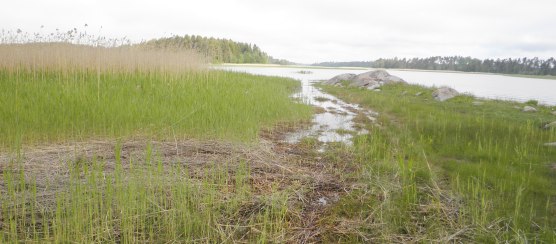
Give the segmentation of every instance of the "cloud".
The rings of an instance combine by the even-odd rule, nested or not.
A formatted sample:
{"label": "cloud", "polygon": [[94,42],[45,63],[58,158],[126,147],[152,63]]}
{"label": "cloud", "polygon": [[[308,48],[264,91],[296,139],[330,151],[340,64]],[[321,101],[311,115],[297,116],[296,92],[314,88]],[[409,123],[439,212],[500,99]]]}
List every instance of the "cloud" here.
{"label": "cloud", "polygon": [[460,55],[484,58],[489,57],[536,56],[547,57],[556,54],[556,36],[553,25],[556,21],[556,0],[540,0],[522,1],[518,0],[462,1],[423,0],[417,1],[406,0],[376,1],[350,0],[341,1],[315,0],[296,1],[292,0],[273,1],[269,0],[208,0],[191,2],[174,0],[144,1],[123,0],[119,1],[100,0],[92,1],[58,0],[47,1],[33,0],[8,1],[0,11],[1,28],[11,29],[20,28],[34,32],[42,25],[52,28],[68,29],[88,23],[91,29],[100,34],[115,37],[127,36],[136,41],[174,34],[194,34],[234,39],[238,41],[255,43],[273,56],[300,62],[366,60],[382,57],[417,57],[437,55]]}

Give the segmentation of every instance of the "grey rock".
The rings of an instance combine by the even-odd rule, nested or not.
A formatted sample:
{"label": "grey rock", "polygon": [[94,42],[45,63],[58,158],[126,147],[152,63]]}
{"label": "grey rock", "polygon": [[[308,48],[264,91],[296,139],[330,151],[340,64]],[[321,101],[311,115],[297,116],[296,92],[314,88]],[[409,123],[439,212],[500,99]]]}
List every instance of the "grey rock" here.
{"label": "grey rock", "polygon": [[556,115],[556,111],[552,111],[551,114]]}
{"label": "grey rock", "polygon": [[414,95],[417,96],[421,96],[422,94],[422,92],[418,92]]}
{"label": "grey rock", "polygon": [[390,75],[389,73],[383,70],[374,70],[376,71],[371,71],[367,72],[357,75],[354,79],[354,81],[376,81],[380,83],[386,84],[391,83],[406,83],[403,79],[399,78],[400,77]]}
{"label": "grey rock", "polygon": [[472,104],[476,106],[479,106],[483,104],[483,102],[479,101],[473,101]]}
{"label": "grey rock", "polygon": [[378,85],[378,86],[382,85],[377,81],[369,79],[355,79],[348,85],[351,87],[365,87]]}
{"label": "grey rock", "polygon": [[524,112],[535,112],[538,110],[535,108],[530,106],[526,106],[521,110]]}
{"label": "grey rock", "polygon": [[391,75],[387,72],[383,70],[374,70],[376,71],[371,71],[363,73],[360,74],[356,76],[356,79],[360,80],[361,79],[372,79],[383,80],[387,78],[387,77]]}
{"label": "grey rock", "polygon": [[380,89],[375,89],[372,91],[379,92],[382,90]]}
{"label": "grey rock", "polygon": [[380,88],[381,86],[381,85],[377,83],[375,84],[369,85],[368,84],[367,89],[372,90],[374,90]]}
{"label": "grey rock", "polygon": [[322,206],[326,206],[328,203],[327,199],[324,197],[322,197],[318,199],[317,204]]}
{"label": "grey rock", "polygon": [[345,74],[341,74],[334,77],[328,80],[323,82],[323,84],[328,85],[334,85],[339,84],[343,81],[349,81],[353,80],[356,76],[355,74],[347,73]]}
{"label": "grey rock", "polygon": [[366,88],[372,90],[380,88],[383,84],[396,83],[406,83],[404,80],[398,77],[390,75],[389,73],[383,70],[376,70],[363,73],[358,75],[352,74],[342,74],[334,77],[329,80],[323,82],[323,84],[330,85],[341,85],[341,81],[349,81],[349,87],[355,87]]}
{"label": "grey rock", "polygon": [[451,88],[447,87],[440,87],[432,93],[433,98],[439,101],[445,101],[459,95],[459,92]]}
{"label": "grey rock", "polygon": [[550,143],[546,143],[543,145],[548,146],[556,147],[556,142],[552,142]]}
{"label": "grey rock", "polygon": [[401,94],[402,96],[407,94],[409,92],[407,91],[403,91]]}
{"label": "grey rock", "polygon": [[556,128],[556,121],[549,123],[544,126],[545,129]]}
{"label": "grey rock", "polygon": [[390,75],[390,76],[386,78],[386,82],[389,83],[407,83],[406,81],[401,78],[396,76]]}

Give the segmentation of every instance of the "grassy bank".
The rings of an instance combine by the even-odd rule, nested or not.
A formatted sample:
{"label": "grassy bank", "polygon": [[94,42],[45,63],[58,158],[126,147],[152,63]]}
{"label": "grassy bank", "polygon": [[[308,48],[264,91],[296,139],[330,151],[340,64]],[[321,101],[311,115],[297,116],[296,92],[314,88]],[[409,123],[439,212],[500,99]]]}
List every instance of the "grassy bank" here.
{"label": "grassy bank", "polygon": [[280,122],[293,122],[309,118],[310,112],[308,106],[296,103],[288,97],[299,87],[299,82],[293,80],[218,71],[203,70],[189,54],[148,52],[139,50],[127,50],[69,46],[45,45],[27,47],[26,46],[0,46],[0,52],[7,58],[0,62],[0,136],[0,146],[10,146],[22,143],[34,143],[97,138],[115,138],[135,136],[180,139],[189,138],[251,140],[255,139],[259,131]]}
{"label": "grassy bank", "polygon": [[328,224],[338,224],[337,219],[349,219],[353,222],[350,231],[340,233],[332,231],[328,238],[335,241],[359,241],[374,240],[403,242],[413,240],[429,241],[504,242],[525,242],[530,241],[551,243],[556,241],[556,174],[554,167],[556,152],[554,148],[543,146],[546,142],[556,141],[556,131],[542,128],[545,123],[556,120],[549,108],[540,107],[538,113],[524,113],[514,107],[523,105],[517,103],[497,101],[482,101],[482,105],[473,105],[474,97],[461,96],[442,103],[431,99],[431,90],[419,86],[401,85],[387,85],[380,92],[336,87],[323,87],[326,91],[350,102],[361,104],[381,113],[380,123],[383,127],[372,127],[370,135],[357,138],[355,145],[356,162],[361,165],[357,180],[366,186],[363,191],[353,192],[331,211]]}
{"label": "grassy bank", "polygon": [[[42,44],[0,45],[0,207],[0,243],[28,242],[81,243],[100,242],[125,243],[148,242],[185,242],[219,243],[237,241],[256,242],[283,241],[292,210],[286,207],[292,183],[281,167],[271,167],[273,161],[285,157],[275,155],[259,143],[250,143],[261,138],[259,133],[282,123],[290,124],[310,119],[312,107],[295,102],[290,96],[301,86],[296,80],[211,70],[206,69],[202,59],[189,52],[152,51],[123,47],[110,48],[47,43]],[[19,148],[15,153],[5,149],[11,147]]]}

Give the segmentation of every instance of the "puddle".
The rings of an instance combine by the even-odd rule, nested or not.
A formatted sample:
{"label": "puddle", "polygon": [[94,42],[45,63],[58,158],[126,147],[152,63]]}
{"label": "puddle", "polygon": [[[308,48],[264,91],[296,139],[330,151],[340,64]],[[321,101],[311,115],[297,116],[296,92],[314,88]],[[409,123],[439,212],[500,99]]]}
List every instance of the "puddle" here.
{"label": "puddle", "polygon": [[372,112],[363,111],[358,105],[347,103],[327,93],[322,92],[321,90],[313,86],[314,83],[318,83],[318,81],[311,81],[307,79],[301,79],[302,85],[301,91],[292,97],[299,99],[310,104],[324,109],[326,112],[313,115],[312,125],[307,129],[294,132],[287,135],[285,140],[290,143],[296,143],[306,137],[314,137],[319,141],[324,143],[335,142],[343,142],[351,146],[353,135],[349,133],[339,133],[336,131],[352,131],[356,134],[365,134],[369,131],[362,129],[363,130],[356,129],[353,120],[358,112],[364,113],[373,121],[377,119],[372,116],[377,114]]}

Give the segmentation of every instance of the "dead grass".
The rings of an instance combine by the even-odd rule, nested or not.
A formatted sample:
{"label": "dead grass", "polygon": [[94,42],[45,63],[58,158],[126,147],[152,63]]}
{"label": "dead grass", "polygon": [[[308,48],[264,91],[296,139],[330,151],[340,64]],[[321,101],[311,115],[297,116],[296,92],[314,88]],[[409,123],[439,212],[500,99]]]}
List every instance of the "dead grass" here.
{"label": "dead grass", "polygon": [[322,102],[329,101],[331,100],[325,97],[315,97],[314,99],[319,102]]}
{"label": "dead grass", "polygon": [[0,44],[0,68],[9,71],[16,72],[23,69],[37,71],[60,70],[65,71],[78,70],[82,71],[86,70],[100,72],[134,72],[140,70],[144,72],[164,71],[181,72],[204,69],[206,61],[199,55],[193,51],[189,50],[151,50],[143,48],[130,46],[108,47],[84,45],[79,45],[68,43],[27,43],[25,44]]}
{"label": "dead grass", "polygon": [[326,109],[322,108],[324,107],[317,106],[313,106],[314,108],[314,114],[321,114],[326,112]]}
{"label": "dead grass", "polygon": [[291,227],[284,240],[289,243],[312,243],[319,240],[323,230],[318,224],[325,210],[337,201],[351,188],[338,175],[337,169],[330,160],[316,152],[317,145],[294,145],[277,141],[276,138],[295,128],[284,125],[272,133],[266,134],[267,139],[261,138],[257,144],[244,144],[235,142],[190,140],[184,141],[152,141],[137,139],[120,143],[114,140],[95,140],[80,142],[38,146],[28,146],[21,149],[21,154],[2,152],[0,156],[0,171],[9,170],[18,172],[35,179],[40,203],[47,208],[54,208],[56,193],[66,190],[70,181],[70,168],[75,165],[97,161],[105,162],[106,174],[116,168],[116,148],[121,148],[121,161],[124,169],[128,169],[130,161],[139,162],[149,157],[146,152],[148,147],[152,148],[153,153],[152,157],[167,165],[179,164],[186,167],[191,177],[201,179],[217,164],[225,162],[229,172],[233,176],[242,162],[248,162],[250,177],[249,184],[254,194],[248,201],[242,203],[240,214],[234,217],[243,219],[230,219],[229,223],[242,223],[255,213],[266,207],[260,199],[265,196],[280,191],[288,194],[288,214]]}

